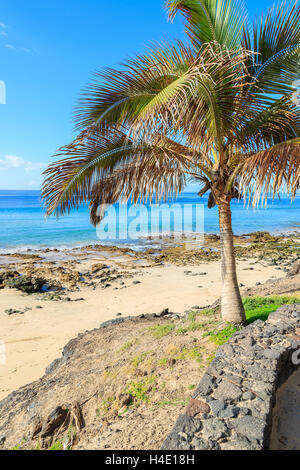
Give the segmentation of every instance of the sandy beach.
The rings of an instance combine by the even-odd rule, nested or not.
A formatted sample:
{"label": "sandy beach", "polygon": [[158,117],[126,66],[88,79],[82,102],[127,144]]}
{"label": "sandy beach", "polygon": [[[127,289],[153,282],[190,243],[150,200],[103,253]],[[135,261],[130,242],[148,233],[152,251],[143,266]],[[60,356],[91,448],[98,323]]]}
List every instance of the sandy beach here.
{"label": "sandy beach", "polygon": [[[6,365],[0,365],[0,399],[22,386],[40,378],[49,364],[60,356],[63,348],[69,340],[84,332],[98,327],[103,322],[114,318],[118,315],[127,316],[135,316],[145,313],[155,313],[167,308],[172,312],[181,313],[196,306],[203,307],[213,304],[220,296],[221,288],[220,261],[209,260],[190,264],[176,265],[167,262],[161,263],[150,262],[141,255],[108,250],[107,252],[93,252],[88,255],[83,251],[80,255],[72,253],[62,257],[61,253],[49,252],[38,255],[44,259],[31,260],[2,257],[2,268],[9,269],[18,267],[26,273],[31,272],[36,265],[40,273],[51,272],[56,279],[55,269],[61,271],[64,265],[64,280],[67,272],[79,273],[90,281],[73,284],[59,301],[47,300],[47,294],[25,294],[15,289],[0,289],[1,339],[6,345]],[[238,259],[238,273],[241,284],[250,288],[267,280],[283,277],[282,268],[258,258]],[[108,282],[103,283],[103,271],[113,273]],[[8,310],[13,309],[18,312],[8,315]],[[105,264],[109,264],[109,271],[105,270]]]}

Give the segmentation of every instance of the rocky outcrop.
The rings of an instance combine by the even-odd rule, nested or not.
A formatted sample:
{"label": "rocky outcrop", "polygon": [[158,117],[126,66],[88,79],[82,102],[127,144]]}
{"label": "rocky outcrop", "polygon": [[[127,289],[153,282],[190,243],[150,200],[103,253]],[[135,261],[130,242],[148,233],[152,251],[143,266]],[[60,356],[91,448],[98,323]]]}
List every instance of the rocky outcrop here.
{"label": "rocky outcrop", "polygon": [[268,449],[272,422],[272,412],[278,389],[299,366],[300,352],[300,304],[280,308],[276,313],[271,314],[266,324],[259,320],[234,335],[229,342],[220,348],[216,356],[203,377],[185,413],[179,417],[174,428],[163,444],[162,450],[261,450]]}
{"label": "rocky outcrop", "polygon": [[43,287],[46,283],[46,280],[42,278],[36,277],[25,276],[21,276],[18,272],[9,271],[0,274],[0,288],[14,288],[28,294],[36,293],[41,291]]}

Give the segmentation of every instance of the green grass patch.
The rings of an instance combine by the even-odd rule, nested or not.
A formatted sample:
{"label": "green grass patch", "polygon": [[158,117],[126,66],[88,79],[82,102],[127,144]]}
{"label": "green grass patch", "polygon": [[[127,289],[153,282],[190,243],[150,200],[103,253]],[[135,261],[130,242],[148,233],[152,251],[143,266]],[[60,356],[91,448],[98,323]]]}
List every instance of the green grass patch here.
{"label": "green grass patch", "polygon": [[136,341],[134,340],[126,342],[121,348],[120,348],[118,352],[123,352],[128,350],[134,345]]}
{"label": "green grass patch", "polygon": [[182,400],[184,401],[178,400],[166,400],[156,404],[156,406],[160,407],[161,408],[167,406],[187,406],[188,404],[188,400]]}
{"label": "green grass patch", "polygon": [[209,336],[212,341],[217,345],[220,346],[226,343],[233,335],[235,333],[238,331],[238,328],[233,325],[229,324],[227,327],[219,331],[211,332],[203,336]]}
{"label": "green grass patch", "polygon": [[187,318],[187,320],[191,322],[195,322],[198,317],[205,316],[211,316],[217,313],[218,309],[219,308],[214,308],[212,309],[204,309],[200,311],[192,312],[190,312]]}
{"label": "green grass patch", "polygon": [[116,399],[116,397],[112,396],[103,400],[101,404],[101,409],[96,411],[101,411],[106,414],[107,413],[109,412],[112,406]]}
{"label": "green grass patch", "polygon": [[180,353],[176,356],[176,360],[184,360],[182,361],[188,360],[190,359],[195,360],[200,363],[202,359],[202,355],[201,351],[198,347],[194,347],[190,349],[186,348],[181,349]]}
{"label": "green grass patch", "polygon": [[[245,308],[247,323],[250,324],[254,322],[259,319],[263,321],[267,320],[270,314],[276,312],[280,306],[289,304],[300,303],[300,297],[287,297],[273,296],[271,297],[250,297],[243,299],[243,303]],[[235,325],[228,324],[225,328],[219,331],[213,331],[206,334],[203,336],[209,336],[214,343],[220,346],[226,343],[240,328],[233,326]]]}
{"label": "green grass patch", "polygon": [[280,306],[289,304],[300,303],[300,297],[292,297],[282,296],[284,297],[276,296],[271,297],[249,297],[244,299],[243,302],[245,309],[246,313],[247,323],[250,324],[254,322],[259,319],[265,321],[267,320],[270,314],[276,312]]}
{"label": "green grass patch", "polygon": [[163,358],[158,361],[158,366],[160,367],[165,366],[168,362],[169,359],[167,358]]}
{"label": "green grass patch", "polygon": [[166,336],[173,332],[175,329],[175,325],[173,324],[166,324],[164,325],[160,325],[152,327],[150,329],[154,338],[157,339],[161,339],[161,338]]}
{"label": "green grass patch", "polygon": [[182,327],[177,328],[176,330],[176,334],[181,335],[182,335],[188,332],[192,332],[202,330],[208,325],[205,323],[191,322],[189,325]]}

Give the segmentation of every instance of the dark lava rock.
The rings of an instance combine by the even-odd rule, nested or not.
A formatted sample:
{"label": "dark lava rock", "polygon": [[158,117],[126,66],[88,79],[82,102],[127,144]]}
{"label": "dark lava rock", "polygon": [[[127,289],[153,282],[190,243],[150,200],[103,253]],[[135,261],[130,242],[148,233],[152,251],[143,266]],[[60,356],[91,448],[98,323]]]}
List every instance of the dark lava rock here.
{"label": "dark lava rock", "polygon": [[23,310],[12,309],[8,309],[4,311],[6,312],[5,313],[10,316],[15,315],[21,314],[19,315],[21,315],[25,313]]}
{"label": "dark lava rock", "polygon": [[161,317],[165,316],[169,314],[169,309],[167,308],[165,309],[164,309],[156,315],[158,316],[156,317]]}
{"label": "dark lava rock", "polygon": [[42,288],[46,283],[46,280],[41,278],[36,278],[24,276],[20,276],[20,277],[15,278],[4,281],[5,286],[11,288],[15,288],[25,293],[30,294],[38,292],[41,292]]}
{"label": "dark lava rock", "polygon": [[242,397],[242,392],[238,386],[229,382],[223,380],[218,386],[214,393],[214,397],[217,399],[224,400],[237,400]]}

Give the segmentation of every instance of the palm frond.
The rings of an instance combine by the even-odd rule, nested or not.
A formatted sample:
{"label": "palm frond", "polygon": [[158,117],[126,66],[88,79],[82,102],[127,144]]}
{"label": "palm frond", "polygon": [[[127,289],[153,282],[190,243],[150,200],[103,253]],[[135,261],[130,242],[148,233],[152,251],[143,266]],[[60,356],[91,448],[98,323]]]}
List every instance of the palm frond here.
{"label": "palm frond", "polygon": [[256,153],[269,147],[272,147],[278,143],[287,141],[296,138],[300,135],[300,108],[293,103],[290,96],[284,96],[263,107],[258,107],[250,118],[241,120],[241,126],[237,128],[234,137],[235,145],[239,144],[244,149],[244,153]]}
{"label": "palm frond", "polygon": [[214,41],[231,49],[235,49],[240,47],[241,43],[243,28],[245,22],[247,18],[244,2],[240,0],[170,0],[166,3],[171,21],[179,11],[183,14],[187,33],[194,45],[198,48],[204,43],[212,42]]}
{"label": "palm frond", "polygon": [[[219,153],[222,146],[222,135],[235,127],[235,120],[238,116],[238,111],[242,111],[243,98],[240,92],[247,79],[245,63],[251,53],[242,49],[231,51],[215,43],[210,43],[202,46],[194,61],[186,72],[179,78],[159,93],[139,114],[133,123],[132,128],[136,133],[132,136],[137,139],[147,139],[152,132],[156,129],[164,134],[182,132],[189,145],[199,151],[204,140],[212,147],[215,141]],[[244,108],[243,115],[248,111]]]}
{"label": "palm frond", "polygon": [[179,41],[174,45],[164,44],[151,47],[147,55],[138,55],[122,64],[123,69],[115,69],[107,68],[95,74],[95,78],[84,90],[76,108],[75,121],[77,130],[86,129],[91,126],[91,133],[94,127],[106,127],[110,125],[120,125],[130,122],[163,90],[175,81],[180,78],[193,59],[193,51]]}
{"label": "palm frond", "polygon": [[[57,156],[66,156],[64,158],[55,162],[45,172],[45,178],[42,195],[45,201],[48,216],[54,212],[57,216],[69,213],[72,209],[77,208],[84,202],[95,200],[95,190],[99,201],[99,194],[101,194],[101,204],[116,203],[115,195],[127,197],[131,195],[136,199],[138,194],[134,187],[142,188],[137,180],[142,178],[145,193],[153,197],[152,190],[156,190],[156,198],[161,196],[157,186],[153,182],[154,176],[158,181],[166,180],[167,171],[173,175],[173,185],[175,189],[174,175],[181,180],[178,175],[187,173],[193,158],[189,150],[184,146],[158,135],[151,143],[134,144],[128,140],[126,134],[116,130],[110,135],[94,134],[79,143],[76,141],[68,146],[61,149]],[[113,187],[107,186],[109,181],[114,181]],[[169,194],[167,187],[165,193]]]}
{"label": "palm frond", "polygon": [[268,12],[265,18],[262,17],[260,24],[257,19],[254,22],[253,29],[245,28],[243,40],[243,44],[246,49],[253,51],[253,57],[249,64],[249,71],[254,78],[257,88],[261,93],[268,94],[287,94],[293,92],[292,83],[299,78],[300,42],[300,6],[298,1],[291,3],[284,1],[276,7],[272,7]]}
{"label": "palm frond", "polygon": [[247,157],[240,176],[240,191],[256,206],[260,201],[265,202],[271,193],[274,199],[276,195],[279,195],[281,190],[290,195],[294,198],[300,186],[300,138],[298,138],[278,144],[261,152]]}

